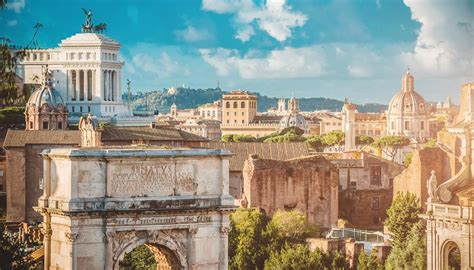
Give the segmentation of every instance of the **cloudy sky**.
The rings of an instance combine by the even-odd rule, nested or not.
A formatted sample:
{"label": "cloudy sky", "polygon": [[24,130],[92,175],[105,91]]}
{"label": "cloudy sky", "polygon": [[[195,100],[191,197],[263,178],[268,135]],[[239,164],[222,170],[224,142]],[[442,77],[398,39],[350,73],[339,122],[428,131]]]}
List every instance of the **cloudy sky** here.
{"label": "cloudy sky", "polygon": [[93,23],[105,22],[109,26],[106,34],[122,44],[122,58],[125,62],[123,79],[130,78],[135,91],[144,91],[184,84],[196,88],[215,87],[219,79],[222,89],[229,90],[240,88],[272,96],[279,96],[348,98],[359,103],[372,102],[386,103],[400,87],[402,74],[409,67],[416,78],[415,87],[428,101],[444,100],[449,94],[458,100],[460,84],[474,80],[473,60],[474,50],[474,1],[466,0],[265,0],[144,0],[136,1],[114,0],[8,0],[8,7],[0,12],[0,36],[8,37],[14,44],[25,45],[30,41],[36,21],[44,25],[37,38],[40,47],[55,47],[61,40],[78,32],[84,20],[82,7],[93,10]]}

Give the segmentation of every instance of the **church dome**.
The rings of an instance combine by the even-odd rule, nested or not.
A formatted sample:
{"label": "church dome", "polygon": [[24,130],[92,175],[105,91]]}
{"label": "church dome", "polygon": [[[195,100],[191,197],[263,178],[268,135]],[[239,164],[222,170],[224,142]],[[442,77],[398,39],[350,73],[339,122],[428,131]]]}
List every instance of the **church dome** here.
{"label": "church dome", "polygon": [[50,73],[46,70],[44,73],[43,80],[41,87],[32,93],[27,103],[28,108],[34,107],[39,109],[45,107],[52,109],[60,109],[65,108],[64,102],[59,92],[55,90],[52,86]]}
{"label": "church dome", "polygon": [[284,116],[280,121],[279,125],[279,129],[280,131],[286,128],[291,127],[296,127],[300,128],[304,130],[306,129],[306,122],[304,116],[300,114],[291,114]]}
{"label": "church dome", "polygon": [[389,104],[388,111],[389,114],[403,114],[407,113],[416,114],[424,114],[428,112],[427,105],[423,97],[414,90],[414,78],[408,69],[402,81],[402,87],[401,91],[396,94],[391,100]]}
{"label": "church dome", "polygon": [[298,100],[293,97],[288,101],[288,111],[286,115],[280,120],[279,125],[279,129],[280,131],[286,128],[291,127],[297,127],[306,130],[306,122],[304,116],[299,113],[299,105]]}

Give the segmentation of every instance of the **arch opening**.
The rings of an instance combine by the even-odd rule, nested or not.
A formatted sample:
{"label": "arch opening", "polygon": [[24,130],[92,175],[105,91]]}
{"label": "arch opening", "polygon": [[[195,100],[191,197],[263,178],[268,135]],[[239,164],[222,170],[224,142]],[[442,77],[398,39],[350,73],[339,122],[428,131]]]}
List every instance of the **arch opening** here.
{"label": "arch opening", "polygon": [[445,244],[443,255],[444,261],[444,265],[443,269],[456,270],[460,270],[461,268],[461,253],[459,248],[457,244],[456,243],[451,241]]}
{"label": "arch opening", "polygon": [[152,270],[178,270],[182,269],[180,262],[178,258],[174,252],[170,249],[162,245],[156,244],[146,243],[136,247],[132,250],[124,255],[123,259],[119,261],[119,270],[133,270],[137,269]]}

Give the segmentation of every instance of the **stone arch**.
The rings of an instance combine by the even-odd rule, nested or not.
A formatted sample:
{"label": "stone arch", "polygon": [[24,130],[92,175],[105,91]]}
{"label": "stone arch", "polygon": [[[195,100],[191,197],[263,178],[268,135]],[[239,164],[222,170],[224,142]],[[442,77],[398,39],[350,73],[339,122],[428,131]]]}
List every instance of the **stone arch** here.
{"label": "stone arch", "polygon": [[449,262],[450,264],[449,258],[450,254],[455,250],[457,249],[460,253],[460,248],[456,241],[450,240],[446,240],[441,247],[441,263],[442,269],[452,269],[456,270],[461,268],[449,268]]}
{"label": "stone arch", "polygon": [[175,267],[167,268],[157,268],[161,270],[168,269],[172,270],[179,269],[187,269],[186,250],[178,240],[169,233],[162,231],[129,231],[125,232],[114,233],[111,235],[113,244],[113,270],[119,270],[119,262],[123,260],[125,254],[142,245],[146,245],[155,256],[156,262],[165,260],[171,263]]}

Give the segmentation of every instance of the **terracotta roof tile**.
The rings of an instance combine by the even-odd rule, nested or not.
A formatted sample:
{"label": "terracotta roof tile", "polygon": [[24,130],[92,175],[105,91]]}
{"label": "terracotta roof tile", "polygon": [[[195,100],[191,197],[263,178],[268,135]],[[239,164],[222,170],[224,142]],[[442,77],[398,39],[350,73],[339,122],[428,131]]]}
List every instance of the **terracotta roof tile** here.
{"label": "terracotta roof tile", "polygon": [[249,157],[250,154],[257,154],[260,158],[265,159],[286,160],[310,155],[306,143],[302,142],[272,143],[251,142],[247,143],[241,142],[237,143],[207,142],[205,143],[201,143],[201,147],[226,149],[231,151],[235,156],[230,158],[230,171],[242,171],[245,160]]}
{"label": "terracotta roof tile", "polygon": [[24,146],[28,144],[46,144],[69,145],[79,145],[81,139],[80,135],[80,131],[70,130],[8,130],[4,143],[4,147],[20,147]]}

